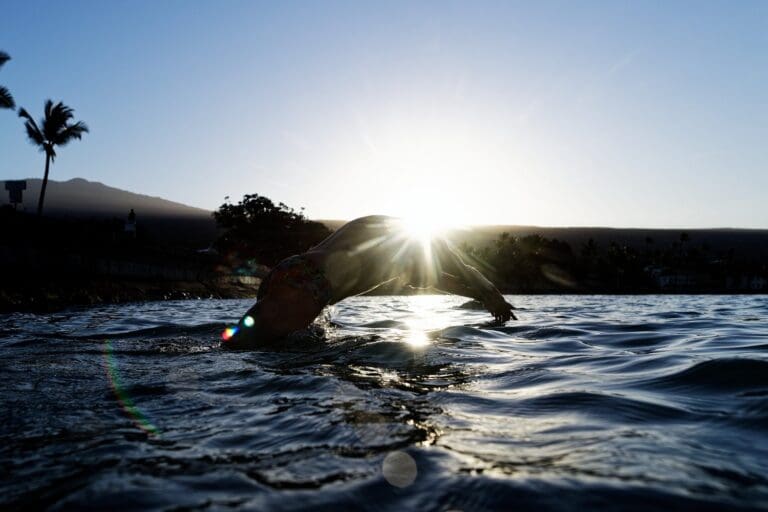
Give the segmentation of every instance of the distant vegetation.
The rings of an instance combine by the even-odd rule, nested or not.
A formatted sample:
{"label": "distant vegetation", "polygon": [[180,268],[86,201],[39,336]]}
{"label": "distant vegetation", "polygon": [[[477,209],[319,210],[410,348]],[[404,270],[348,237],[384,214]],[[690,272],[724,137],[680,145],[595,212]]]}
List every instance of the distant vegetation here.
{"label": "distant vegetation", "polygon": [[705,243],[697,244],[687,232],[681,232],[678,241],[660,246],[650,237],[645,238],[644,247],[639,248],[613,242],[600,246],[591,238],[575,250],[568,243],[536,234],[519,237],[504,232],[490,244],[478,247],[463,243],[460,248],[468,260],[488,274],[499,287],[509,292],[526,293],[579,292],[620,293],[753,291],[768,290],[768,265],[762,258],[740,255],[732,249],[713,250]]}
{"label": "distant vegetation", "polygon": [[[455,238],[465,259],[479,268],[501,289],[508,293],[639,293],[676,292],[756,292],[768,290],[768,265],[758,250],[739,254],[735,249],[719,245],[713,249],[705,242],[698,242],[687,232],[680,232],[674,241],[657,242],[651,237],[645,237],[639,246],[610,240],[599,243],[590,237],[574,249],[568,242],[534,233],[518,236],[503,232],[489,243],[471,242],[471,232]],[[306,250],[330,234],[330,230],[320,223],[307,220],[304,215],[281,203],[275,204],[268,198],[254,194],[245,196],[239,204],[224,203],[214,215],[219,227],[225,230],[216,243],[222,255],[233,255],[241,261],[272,266],[283,258]],[[623,232],[616,229],[616,234],[621,236]]]}
{"label": "distant vegetation", "polygon": [[[5,109],[15,109],[15,103],[13,97],[7,88],[3,86],[0,86],[0,108]],[[0,50],[0,68],[8,61],[12,58],[6,53]]]}
{"label": "distant vegetation", "polygon": [[272,266],[287,256],[305,251],[332,233],[323,223],[308,220],[302,212],[298,212],[283,203],[276,204],[268,198],[255,194],[248,194],[237,205],[226,201],[213,215],[219,227],[224,230],[216,243],[216,247],[221,253],[237,259],[263,265]]}

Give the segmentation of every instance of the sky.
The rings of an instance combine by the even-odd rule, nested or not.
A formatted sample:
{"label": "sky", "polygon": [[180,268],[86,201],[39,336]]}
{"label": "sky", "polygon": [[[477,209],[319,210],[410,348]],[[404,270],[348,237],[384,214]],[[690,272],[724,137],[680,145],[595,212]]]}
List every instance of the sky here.
{"label": "sky", "polygon": [[[768,2],[649,1],[282,2],[169,0],[157,1],[76,1],[2,0],[0,48],[13,57],[0,71],[0,83],[10,89],[18,104],[39,118],[45,99],[63,100],[92,131],[58,152],[50,179],[63,180],[78,177],[207,209],[254,192],[299,209],[315,219],[350,219],[369,214],[442,217],[452,223],[679,228],[714,227],[768,228]],[[0,112],[0,180],[42,176],[45,157],[26,141],[21,120],[8,110]]]}

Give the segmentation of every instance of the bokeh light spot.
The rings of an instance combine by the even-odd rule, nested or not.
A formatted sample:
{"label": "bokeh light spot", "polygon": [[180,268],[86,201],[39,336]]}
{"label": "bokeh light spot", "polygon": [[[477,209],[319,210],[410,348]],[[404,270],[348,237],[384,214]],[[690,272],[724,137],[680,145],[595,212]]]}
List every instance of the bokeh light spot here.
{"label": "bokeh light spot", "polygon": [[394,486],[402,488],[410,485],[415,481],[417,474],[417,468],[415,460],[407,453],[400,451],[396,451],[388,454],[383,461],[382,470],[383,475],[387,482]]}
{"label": "bokeh light spot", "polygon": [[244,317],[243,322],[244,325],[249,328],[253,326],[255,322],[254,321],[253,317],[252,317],[249,315],[248,315]]}

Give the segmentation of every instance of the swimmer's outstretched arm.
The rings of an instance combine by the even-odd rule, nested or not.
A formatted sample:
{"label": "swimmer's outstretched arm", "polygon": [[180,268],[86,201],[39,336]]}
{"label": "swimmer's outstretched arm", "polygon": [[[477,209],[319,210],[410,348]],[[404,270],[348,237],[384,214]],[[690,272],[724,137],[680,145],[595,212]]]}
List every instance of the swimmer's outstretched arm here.
{"label": "swimmer's outstretched arm", "polygon": [[511,318],[517,319],[512,312],[513,306],[508,304],[496,287],[481,273],[475,268],[463,262],[459,255],[444,243],[443,243],[439,253],[441,262],[444,270],[438,277],[438,281],[434,287],[447,292],[469,297],[481,302],[492,315],[499,321],[506,321]]}
{"label": "swimmer's outstretched arm", "polygon": [[[434,286],[438,290],[471,298],[481,302],[490,313],[494,316],[497,321],[503,322],[512,319],[517,319],[512,312],[513,307],[509,304],[492,284],[473,267],[467,266],[468,269],[462,277],[459,277],[442,272]],[[477,280],[475,283],[467,283],[470,279]]]}

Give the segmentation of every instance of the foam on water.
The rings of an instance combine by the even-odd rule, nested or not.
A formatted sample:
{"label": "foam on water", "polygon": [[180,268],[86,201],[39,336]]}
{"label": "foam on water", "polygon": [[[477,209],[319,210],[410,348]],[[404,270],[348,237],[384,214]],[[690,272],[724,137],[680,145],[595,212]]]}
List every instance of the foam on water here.
{"label": "foam on water", "polygon": [[3,415],[0,431],[1,508],[51,507],[58,509],[241,509],[499,510],[603,508],[637,510],[661,507],[696,510],[768,508],[768,296],[510,297],[521,320],[493,326],[485,312],[457,297],[358,297],[337,305],[313,329],[269,350],[234,352],[220,348],[219,334],[250,306],[248,301],[211,300],[103,306],[45,315],[15,314],[0,316],[0,405]]}

